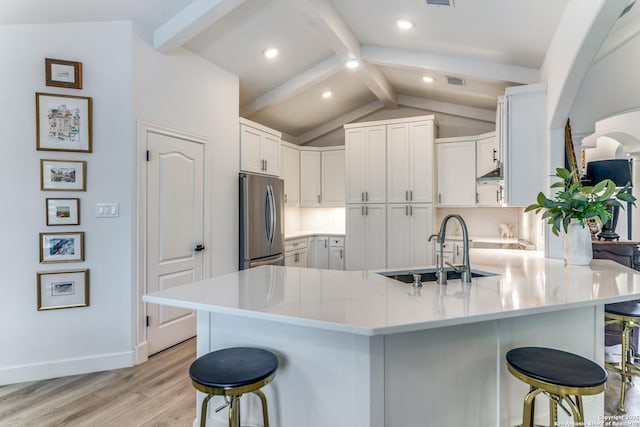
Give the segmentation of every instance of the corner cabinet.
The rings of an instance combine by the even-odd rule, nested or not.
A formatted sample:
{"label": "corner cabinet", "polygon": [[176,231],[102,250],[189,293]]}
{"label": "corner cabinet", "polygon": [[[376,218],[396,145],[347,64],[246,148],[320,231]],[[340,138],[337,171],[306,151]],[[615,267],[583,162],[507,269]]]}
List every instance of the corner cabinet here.
{"label": "corner cabinet", "polygon": [[285,206],[299,206],[300,184],[300,158],[299,151],[296,149],[283,144],[281,148],[282,159],[281,164],[281,177],[284,181],[284,198]]}
{"label": "corner cabinet", "polygon": [[281,133],[272,129],[240,117],[240,170],[244,172],[255,173],[276,176],[280,176],[281,170],[281,155],[280,151],[281,139]]}
{"label": "corner cabinet", "polygon": [[300,207],[321,207],[344,206],[345,202],[345,150],[341,148],[329,147],[316,149],[300,149]]}

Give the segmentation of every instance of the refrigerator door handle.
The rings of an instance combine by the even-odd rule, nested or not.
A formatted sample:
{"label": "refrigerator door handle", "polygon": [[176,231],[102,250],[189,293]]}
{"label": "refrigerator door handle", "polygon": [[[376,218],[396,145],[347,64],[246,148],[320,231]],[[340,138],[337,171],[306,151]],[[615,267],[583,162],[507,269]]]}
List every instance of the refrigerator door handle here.
{"label": "refrigerator door handle", "polygon": [[267,189],[269,200],[268,208],[269,210],[269,223],[268,225],[269,229],[268,240],[270,245],[273,244],[274,234],[275,236],[276,216],[275,196],[272,185],[268,185]]}
{"label": "refrigerator door handle", "polygon": [[271,231],[270,229],[271,221],[270,217],[271,213],[271,206],[270,208],[271,201],[269,189],[269,186],[267,185],[265,193],[265,203],[264,220],[264,224],[266,241],[270,243],[271,239]]}

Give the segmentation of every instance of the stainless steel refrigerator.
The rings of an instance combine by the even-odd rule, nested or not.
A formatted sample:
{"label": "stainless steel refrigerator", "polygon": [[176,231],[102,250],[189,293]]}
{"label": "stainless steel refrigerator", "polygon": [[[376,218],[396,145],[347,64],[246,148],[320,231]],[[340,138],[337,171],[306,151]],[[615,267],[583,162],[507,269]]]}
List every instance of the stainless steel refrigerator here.
{"label": "stainless steel refrigerator", "polygon": [[274,177],[240,173],[240,252],[239,269],[241,270],[262,265],[284,265],[284,181]]}

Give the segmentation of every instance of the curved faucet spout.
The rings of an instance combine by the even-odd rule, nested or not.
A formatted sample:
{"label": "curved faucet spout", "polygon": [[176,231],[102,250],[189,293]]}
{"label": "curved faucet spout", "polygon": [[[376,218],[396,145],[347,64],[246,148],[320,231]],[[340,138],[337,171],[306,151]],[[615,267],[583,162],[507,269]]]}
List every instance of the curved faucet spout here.
{"label": "curved faucet spout", "polygon": [[[462,228],[463,236],[463,264],[458,266],[452,266],[457,272],[461,273],[461,281],[464,283],[471,283],[471,271],[469,259],[469,247],[468,230],[465,222],[461,216],[457,214],[449,214],[442,220],[439,232],[437,235],[437,241],[440,245],[440,257],[438,269],[438,284],[446,284],[447,280],[446,273],[444,269],[443,250],[446,234],[446,226],[449,220],[453,218],[457,219]],[[428,239],[431,240],[433,235]]]}

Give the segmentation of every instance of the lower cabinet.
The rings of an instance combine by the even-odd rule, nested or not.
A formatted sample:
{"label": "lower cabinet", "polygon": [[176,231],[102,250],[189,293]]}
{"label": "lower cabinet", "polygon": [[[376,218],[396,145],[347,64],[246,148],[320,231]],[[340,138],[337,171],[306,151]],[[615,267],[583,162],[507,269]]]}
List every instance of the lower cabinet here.
{"label": "lower cabinet", "polygon": [[346,270],[358,270],[386,268],[386,204],[348,204],[346,208],[346,234],[345,245],[346,255]]}
{"label": "lower cabinet", "polygon": [[309,247],[310,247],[308,267],[314,268],[327,269],[329,268],[329,238],[326,236],[316,236],[309,239]]}
{"label": "lower cabinet", "polygon": [[[462,241],[456,240],[445,240],[445,241],[442,247],[443,250],[442,255],[443,260],[443,264],[449,263],[454,265],[458,265],[462,264],[463,260],[463,250],[464,246]],[[435,244],[435,261],[438,266],[440,262],[440,254],[439,245]]]}
{"label": "lower cabinet", "polygon": [[433,244],[427,240],[432,233],[432,222],[433,208],[431,204],[389,204],[387,208],[387,218],[388,222],[387,233],[387,268],[422,266],[433,264]]}
{"label": "lower cabinet", "polygon": [[308,257],[307,248],[307,238],[301,238],[289,240],[285,242],[285,266],[307,267],[307,255]]}
{"label": "lower cabinet", "polygon": [[330,237],[329,242],[329,269],[334,270],[344,270],[345,266],[344,241],[344,237]]}

